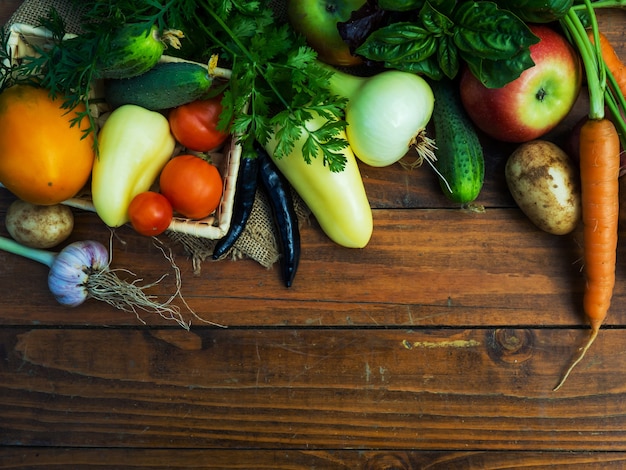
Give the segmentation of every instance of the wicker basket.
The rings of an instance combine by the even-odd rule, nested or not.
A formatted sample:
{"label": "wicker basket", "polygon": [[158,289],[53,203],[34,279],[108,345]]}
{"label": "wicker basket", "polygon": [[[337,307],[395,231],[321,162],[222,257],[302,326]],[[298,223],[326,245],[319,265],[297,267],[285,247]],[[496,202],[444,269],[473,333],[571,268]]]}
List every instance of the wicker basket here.
{"label": "wicker basket", "polygon": [[[211,154],[212,158],[222,175],[224,185],[222,198],[215,213],[201,220],[193,220],[180,217],[175,217],[167,230],[209,239],[218,239],[224,236],[228,230],[230,225],[240,159],[241,159],[241,147],[236,143],[237,137],[232,135],[225,145],[222,153]],[[33,46],[44,49],[51,37],[51,33],[43,28],[20,23],[16,23],[10,26],[8,44],[11,60],[17,62],[26,57],[33,57],[36,50]],[[71,199],[64,201],[66,205],[95,212],[95,208],[91,202],[88,189],[84,192]],[[103,115],[108,109],[105,103],[90,106],[90,113],[97,118]],[[230,76],[230,70],[217,68],[214,74],[226,78]],[[97,83],[91,93],[94,98],[103,96]],[[161,60],[166,61],[179,60],[165,55]]]}

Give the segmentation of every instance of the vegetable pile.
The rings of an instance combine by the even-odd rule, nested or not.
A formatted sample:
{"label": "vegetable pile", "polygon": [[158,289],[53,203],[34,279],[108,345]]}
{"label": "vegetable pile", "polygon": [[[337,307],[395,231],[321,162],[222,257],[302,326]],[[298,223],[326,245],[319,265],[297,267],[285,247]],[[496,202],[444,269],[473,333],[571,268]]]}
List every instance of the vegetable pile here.
{"label": "vegetable pile", "polygon": [[[620,7],[618,0],[492,1],[369,0],[342,22],[333,24],[323,45],[302,22],[302,9],[293,1],[287,1],[288,19],[278,17],[271,3],[221,0],[161,2],[149,1],[75,1],[83,13],[82,33],[68,36],[63,19],[53,9],[40,21],[51,33],[50,45],[36,49],[36,57],[4,58],[0,91],[0,143],[0,182],[19,198],[32,204],[53,205],[75,196],[87,183],[94,209],[105,225],[115,228],[128,223],[141,235],[156,236],[171,228],[173,217],[201,220],[215,214],[224,196],[225,171],[211,160],[229,146],[241,149],[231,225],[213,247],[213,260],[224,259],[246,228],[258,191],[266,191],[281,251],[280,272],[286,288],[294,283],[301,251],[298,215],[294,211],[294,194],[301,198],[331,241],[346,248],[366,248],[373,233],[373,216],[360,172],[364,166],[382,167],[399,163],[410,168],[427,162],[440,184],[442,195],[461,208],[477,207],[484,181],[483,138],[519,144],[507,162],[505,178],[513,198],[532,223],[554,235],[567,234],[583,223],[586,284],[583,306],[591,327],[590,338],[556,387],[560,387],[596,337],[610,305],[615,276],[620,149],[626,142],[624,65],[598,27],[594,9]],[[583,74],[589,95],[589,117],[581,124],[572,155],[543,137],[564,120],[580,93]],[[537,107],[523,114],[514,98],[531,89]],[[93,104],[102,104],[109,110],[100,120],[91,111]],[[413,166],[400,160],[411,150],[419,157]],[[30,256],[11,242],[2,242],[2,248]],[[38,158],[44,141],[54,141],[45,157]],[[53,267],[51,254],[37,259]],[[103,89],[102,102],[92,93],[95,88]],[[19,155],[32,159],[25,166]]]}

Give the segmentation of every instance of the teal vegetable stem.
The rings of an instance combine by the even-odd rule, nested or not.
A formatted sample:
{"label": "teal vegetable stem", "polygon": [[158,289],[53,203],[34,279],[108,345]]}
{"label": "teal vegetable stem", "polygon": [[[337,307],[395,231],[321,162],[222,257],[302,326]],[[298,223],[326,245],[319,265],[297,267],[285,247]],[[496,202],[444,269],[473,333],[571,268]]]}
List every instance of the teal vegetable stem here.
{"label": "teal vegetable stem", "polygon": [[51,268],[57,255],[56,253],[44,250],[27,247],[7,237],[0,237],[0,250],[19,255],[29,259],[43,264]]}

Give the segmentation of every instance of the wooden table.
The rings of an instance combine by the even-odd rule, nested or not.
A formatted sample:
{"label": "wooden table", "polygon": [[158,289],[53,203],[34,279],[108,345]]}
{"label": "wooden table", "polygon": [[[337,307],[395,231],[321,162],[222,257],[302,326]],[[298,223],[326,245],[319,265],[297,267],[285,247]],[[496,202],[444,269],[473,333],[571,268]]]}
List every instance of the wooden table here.
{"label": "wooden table", "polygon": [[[146,325],[132,315],[92,300],[73,310],[57,305],[47,289],[45,267],[10,254],[0,253],[0,352],[0,468],[105,468],[447,469],[545,468],[549,465],[580,469],[625,468],[626,456],[626,252],[620,246],[613,306],[599,339],[559,393],[551,391],[587,332],[582,313],[581,232],[559,237],[540,232],[517,210],[504,184],[503,165],[513,147],[485,140],[487,171],[485,187],[478,201],[487,208],[483,214],[458,209],[445,200],[429,168],[407,171],[396,165],[385,169],[361,168],[374,214],[376,231],[364,250],[343,249],[328,241],[313,219],[302,231],[303,255],[293,288],[283,288],[277,268],[267,270],[252,260],[205,262],[198,277],[180,247],[174,247],[183,280],[182,295],[200,316],[228,326],[221,328],[194,322],[190,332],[156,315],[140,314]],[[149,282],[172,269],[151,241],[124,227],[113,237],[113,266],[129,268]],[[95,239],[108,244],[111,234],[93,214],[77,211],[73,240]],[[601,23],[625,59],[626,48],[623,35],[624,11],[601,15]],[[584,98],[570,118],[549,137],[559,142],[584,110]],[[0,1],[1,18],[4,23],[19,1]],[[168,276],[155,293],[165,296],[174,288],[173,276]],[[4,189],[0,193],[0,219],[13,197]]]}

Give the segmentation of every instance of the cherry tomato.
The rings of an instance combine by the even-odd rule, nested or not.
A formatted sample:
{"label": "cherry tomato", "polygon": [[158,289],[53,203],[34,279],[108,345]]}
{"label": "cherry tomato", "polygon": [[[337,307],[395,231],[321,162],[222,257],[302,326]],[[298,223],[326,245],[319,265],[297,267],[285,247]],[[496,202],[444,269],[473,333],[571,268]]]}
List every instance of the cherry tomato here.
{"label": "cherry tomato", "polygon": [[165,196],[152,190],[140,193],[134,197],[129,206],[128,213],[131,224],[138,233],[148,236],[155,236],[161,234],[167,229],[171,222],[173,217],[173,209],[171,204]]}
{"label": "cherry tomato", "polygon": [[222,95],[211,98],[202,100],[198,100],[182,105],[171,110],[168,117],[172,133],[178,142],[188,149],[200,152],[206,152],[214,150],[220,147],[228,137],[228,133],[217,129],[219,118],[222,111],[222,107],[221,103]]}
{"label": "cherry tomato", "polygon": [[223,188],[223,181],[217,167],[200,157],[192,155],[181,155],[170,160],[161,172],[159,183],[161,192],[170,202],[175,211],[184,216],[191,219],[203,219],[215,211],[221,200]]}

